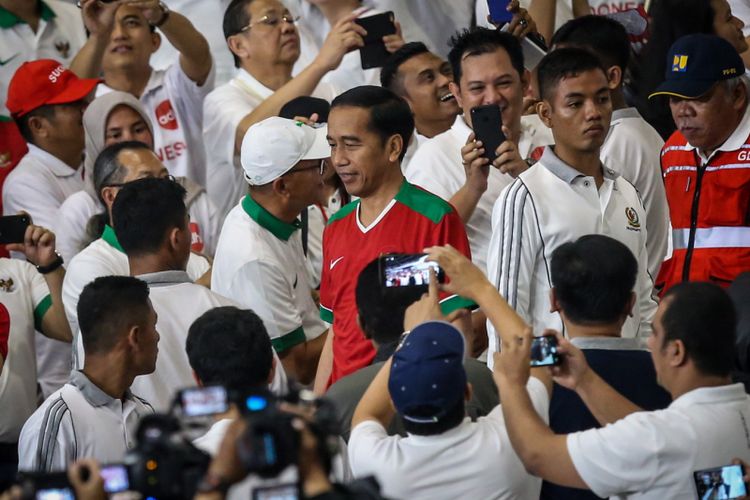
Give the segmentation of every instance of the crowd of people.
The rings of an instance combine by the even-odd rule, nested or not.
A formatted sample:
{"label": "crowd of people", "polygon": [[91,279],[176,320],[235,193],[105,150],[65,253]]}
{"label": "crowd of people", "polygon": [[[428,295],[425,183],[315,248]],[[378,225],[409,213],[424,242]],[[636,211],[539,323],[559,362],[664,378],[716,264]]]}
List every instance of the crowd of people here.
{"label": "crowd of people", "polygon": [[[18,486],[64,476],[80,499],[108,498],[101,469],[128,461],[133,489],[154,498],[478,499],[745,498],[750,447],[750,4],[745,0],[510,0],[203,0],[0,0],[0,301],[0,496],[38,498]],[[205,467],[189,481],[178,466],[166,480],[193,488],[166,496],[143,490],[133,453],[157,435],[144,430],[159,415],[189,456],[205,456]],[[144,465],[151,474],[163,471],[152,459]],[[539,353],[550,366],[531,366]]]}

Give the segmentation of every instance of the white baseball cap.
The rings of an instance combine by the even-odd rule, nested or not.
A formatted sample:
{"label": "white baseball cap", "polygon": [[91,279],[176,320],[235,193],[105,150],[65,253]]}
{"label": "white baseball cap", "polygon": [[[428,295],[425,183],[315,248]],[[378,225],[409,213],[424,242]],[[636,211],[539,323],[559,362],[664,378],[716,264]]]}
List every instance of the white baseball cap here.
{"label": "white baseball cap", "polygon": [[328,128],[324,125],[315,128],[294,120],[277,117],[270,117],[251,126],[244,136],[241,147],[241,163],[246,181],[251,185],[258,186],[272,182],[290,170],[301,160],[324,159],[330,157],[331,151],[326,138]]}

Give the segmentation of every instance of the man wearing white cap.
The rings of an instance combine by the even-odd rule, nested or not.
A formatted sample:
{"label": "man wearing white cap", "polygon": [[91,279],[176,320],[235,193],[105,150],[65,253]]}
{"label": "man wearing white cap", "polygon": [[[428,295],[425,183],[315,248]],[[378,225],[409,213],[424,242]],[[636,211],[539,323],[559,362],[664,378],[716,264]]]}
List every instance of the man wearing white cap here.
{"label": "man wearing white cap", "polygon": [[326,326],[319,317],[309,281],[309,272],[301,241],[299,214],[318,199],[323,185],[322,178],[323,160],[331,155],[326,138],[326,127],[315,128],[285,118],[271,117],[252,126],[244,136],[241,147],[241,161],[245,179],[250,186],[248,194],[228,213],[219,238],[212,275],[211,289],[254,311],[262,320],[286,371],[305,384],[312,381],[325,337]]}

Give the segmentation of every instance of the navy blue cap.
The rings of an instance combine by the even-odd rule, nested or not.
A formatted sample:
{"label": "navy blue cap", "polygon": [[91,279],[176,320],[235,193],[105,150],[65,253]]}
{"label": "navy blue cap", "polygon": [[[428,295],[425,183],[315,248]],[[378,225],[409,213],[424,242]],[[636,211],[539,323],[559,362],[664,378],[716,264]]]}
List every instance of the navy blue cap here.
{"label": "navy blue cap", "polygon": [[744,63],[734,47],[727,41],[715,35],[701,34],[692,34],[680,38],[673,44],[668,53],[665,80],[648,98],[658,95],[668,95],[688,99],[693,99],[704,95],[717,82],[741,76],[745,73]]}
{"label": "navy blue cap", "polygon": [[399,414],[405,420],[417,423],[430,423],[437,422],[463,399],[466,386],[466,373],[463,365],[465,353],[465,341],[462,334],[450,323],[439,321],[431,321],[420,324],[405,338],[401,347],[394,353],[388,386],[392,401]]}

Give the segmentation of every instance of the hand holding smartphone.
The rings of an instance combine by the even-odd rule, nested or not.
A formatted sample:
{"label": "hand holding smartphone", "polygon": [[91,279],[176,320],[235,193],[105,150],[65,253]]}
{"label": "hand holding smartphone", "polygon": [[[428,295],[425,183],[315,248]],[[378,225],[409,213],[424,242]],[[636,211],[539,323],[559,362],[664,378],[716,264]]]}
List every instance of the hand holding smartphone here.
{"label": "hand holding smartphone", "polygon": [[27,227],[32,223],[28,215],[12,215],[10,216],[4,216],[0,217],[0,244],[23,243]]}
{"label": "hand holding smartphone", "polygon": [[354,22],[362,27],[368,32],[364,39],[364,46],[359,49],[360,53],[362,68],[367,69],[382,67],[390,55],[383,41],[384,36],[395,34],[396,32],[395,20],[393,12],[389,11],[383,13],[355,19]]}
{"label": "hand holding smartphone", "polygon": [[497,157],[496,151],[501,144],[507,140],[502,130],[502,117],[500,109],[497,104],[491,104],[474,107],[470,110],[472,127],[477,140],[482,142],[484,150],[483,156],[492,163]]}
{"label": "hand holding smartphone", "polygon": [[726,500],[741,498],[747,495],[747,487],[743,480],[745,473],[744,468],[738,464],[731,464],[729,465],[695,471],[693,474],[697,494],[699,499]]}
{"label": "hand holding smartphone", "polygon": [[429,254],[388,254],[380,257],[379,262],[381,286],[387,290],[391,290],[399,288],[420,288],[426,291],[429,287],[429,270],[433,269],[437,277],[439,283],[445,283],[445,273],[436,262],[427,260]]}
{"label": "hand holding smartphone", "polygon": [[558,345],[557,337],[554,335],[544,335],[539,337],[535,337],[532,341],[531,348],[531,367],[553,366],[558,365],[562,362],[557,349]]}

